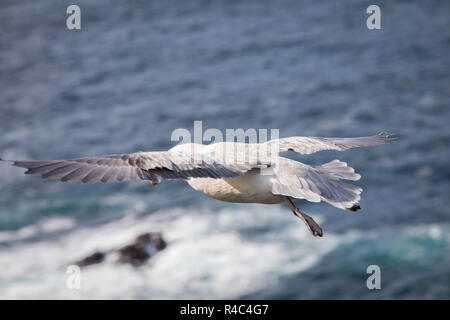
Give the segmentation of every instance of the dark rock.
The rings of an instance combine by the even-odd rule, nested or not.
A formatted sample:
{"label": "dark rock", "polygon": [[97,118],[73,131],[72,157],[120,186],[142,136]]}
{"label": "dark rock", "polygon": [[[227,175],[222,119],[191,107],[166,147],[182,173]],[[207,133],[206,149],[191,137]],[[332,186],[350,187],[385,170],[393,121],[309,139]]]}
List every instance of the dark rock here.
{"label": "dark rock", "polygon": [[151,256],[153,254],[164,249],[166,247],[166,243],[162,237],[161,233],[146,233],[138,236],[135,240],[134,244],[128,245],[117,250],[119,254],[118,263],[128,263],[134,266],[139,266],[145,263]]}
{"label": "dark rock", "polygon": [[130,245],[128,245],[118,250],[119,255],[118,262],[121,263],[128,263],[133,265],[134,266],[139,266],[145,263],[150,257],[150,255],[145,248],[141,248],[137,246],[134,244]]}
{"label": "dark rock", "polygon": [[85,267],[93,264],[97,264],[103,262],[107,254],[111,252],[116,252],[118,256],[117,262],[130,264],[136,267],[145,264],[150,257],[160,251],[166,248],[167,244],[163,238],[161,233],[145,233],[138,236],[133,243],[125,246],[116,250],[112,250],[106,253],[98,251],[91,255],[90,255],[79,261],[74,263],[75,264],[81,267]]}
{"label": "dark rock", "polygon": [[88,256],[83,259],[76,262],[74,263],[80,267],[85,267],[90,265],[95,264],[101,263],[104,259],[105,255],[105,253],[97,251],[91,255]]}
{"label": "dark rock", "polygon": [[150,245],[154,246],[157,251],[160,251],[166,248],[167,245],[163,238],[161,233],[146,233],[138,236],[135,240],[135,245],[140,247],[144,247],[145,246]]}

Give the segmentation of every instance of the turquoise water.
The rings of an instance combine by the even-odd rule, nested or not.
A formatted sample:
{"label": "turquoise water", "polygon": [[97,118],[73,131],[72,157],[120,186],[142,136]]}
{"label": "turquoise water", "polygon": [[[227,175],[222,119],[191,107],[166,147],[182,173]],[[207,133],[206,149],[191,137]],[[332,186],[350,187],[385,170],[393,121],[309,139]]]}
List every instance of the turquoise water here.
{"label": "turquoise water", "polygon": [[[279,128],[280,135],[353,136],[370,135],[383,130],[396,133],[400,139],[391,145],[343,152],[325,152],[295,158],[314,165],[338,158],[349,163],[363,177],[358,183],[363,189],[360,212],[348,213],[326,205],[297,202],[302,208],[320,221],[326,235],[320,239],[312,238],[285,205],[270,206],[231,204],[214,201],[190,189],[182,181],[170,181],[154,187],[144,182],[87,185],[60,183],[23,175],[23,170],[0,163],[0,298],[6,298],[312,298],[450,298],[450,205],[449,124],[450,116],[450,7],[447,1],[392,1],[382,5],[382,30],[370,31],[365,25],[367,2],[356,1],[311,3],[306,1],[185,2],[176,4],[163,1],[78,1],[82,14],[82,31],[67,31],[65,24],[67,1],[2,1],[0,8],[0,157],[8,159],[53,159],[171,148],[170,133],[177,128],[192,129],[194,120],[203,120],[203,128]],[[117,247],[145,231],[163,231],[170,245],[144,268],[138,270],[109,263],[83,270],[83,290],[75,292],[66,289],[64,265],[96,250]],[[382,272],[382,290],[371,291],[366,288],[366,266],[378,264]]]}

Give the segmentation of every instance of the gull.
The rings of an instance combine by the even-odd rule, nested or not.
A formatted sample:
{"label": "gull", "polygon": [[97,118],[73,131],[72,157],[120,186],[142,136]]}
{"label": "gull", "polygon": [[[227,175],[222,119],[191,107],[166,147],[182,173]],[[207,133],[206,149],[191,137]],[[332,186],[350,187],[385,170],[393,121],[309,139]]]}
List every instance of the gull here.
{"label": "gull", "polygon": [[305,155],[324,150],[334,150],[341,151],[357,147],[365,147],[385,144],[393,141],[390,135],[383,133],[372,136],[348,138],[310,137],[296,136],[270,140],[262,143],[220,142],[206,145],[194,143],[179,144],[167,151],[143,152],[97,156],[62,160],[29,161],[1,160],[10,162],[15,166],[27,169],[26,174],[38,175],[45,179],[58,179],[64,182],[79,181],[83,183],[123,181],[132,180],[149,180],[153,186],[165,180],[178,179],[183,180],[196,191],[218,200],[236,203],[251,203],[276,204],[287,202],[293,213],[303,221],[314,236],[323,236],[323,230],[312,217],[301,211],[294,204],[293,199],[302,199],[312,202],[325,202],[337,208],[355,211],[360,209],[359,202],[362,188],[342,180],[358,181],[361,176],[343,161],[336,160],[317,166],[312,166],[281,156],[280,153],[290,151]]}

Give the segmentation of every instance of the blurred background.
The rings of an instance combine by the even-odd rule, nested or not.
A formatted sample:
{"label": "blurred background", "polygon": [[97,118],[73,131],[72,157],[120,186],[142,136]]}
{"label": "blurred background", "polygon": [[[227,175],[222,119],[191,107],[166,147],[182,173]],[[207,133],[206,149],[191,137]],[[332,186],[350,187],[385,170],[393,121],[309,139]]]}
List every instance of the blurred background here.
{"label": "blurred background", "polygon": [[[450,158],[450,1],[365,1],[355,0],[318,2],[291,0],[281,1],[100,1],[1,0],[0,7],[0,157],[7,159],[58,159],[101,154],[164,150],[174,146],[169,137],[175,128],[192,129],[194,120],[203,120],[203,128],[279,128],[281,137],[296,135],[327,136],[363,136],[385,131],[396,133],[400,139],[391,145],[340,152],[325,152],[295,158],[312,165],[336,159],[346,161],[363,177],[357,183],[364,188],[360,212],[345,212],[328,205],[297,202],[300,207],[320,221],[325,233],[323,238],[313,238],[300,220],[294,217],[286,205],[229,204],[206,198],[180,181],[169,181],[153,187],[147,182],[83,185],[78,183],[66,184],[23,175],[24,170],[0,163],[0,298],[166,299],[171,298],[333,299],[450,298]],[[168,246],[139,267],[108,261],[82,269],[82,290],[68,290],[66,265],[98,251],[105,251],[126,245],[143,232],[161,232]],[[72,3],[81,6],[81,31],[66,29],[66,8]],[[366,29],[366,8],[373,3],[381,6],[381,30]],[[381,290],[366,289],[366,267],[373,264],[381,266]]]}

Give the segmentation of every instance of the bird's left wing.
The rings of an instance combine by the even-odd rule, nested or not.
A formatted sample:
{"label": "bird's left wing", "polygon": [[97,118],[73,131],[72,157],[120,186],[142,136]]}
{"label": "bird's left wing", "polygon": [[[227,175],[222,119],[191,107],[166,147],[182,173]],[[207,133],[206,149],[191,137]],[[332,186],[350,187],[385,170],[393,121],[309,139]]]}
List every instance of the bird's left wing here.
{"label": "bird's left wing", "polygon": [[126,154],[107,155],[65,160],[31,161],[10,161],[14,166],[27,168],[26,174],[38,175],[45,179],[59,179],[64,182],[80,181],[84,183],[121,181],[132,180],[150,180],[158,183],[165,179],[186,179],[192,177],[208,177],[212,178],[233,177],[241,175],[252,168],[248,166],[224,164],[220,159],[209,158],[205,154],[197,158],[192,154],[174,151],[164,151],[160,152],[142,152]]}

